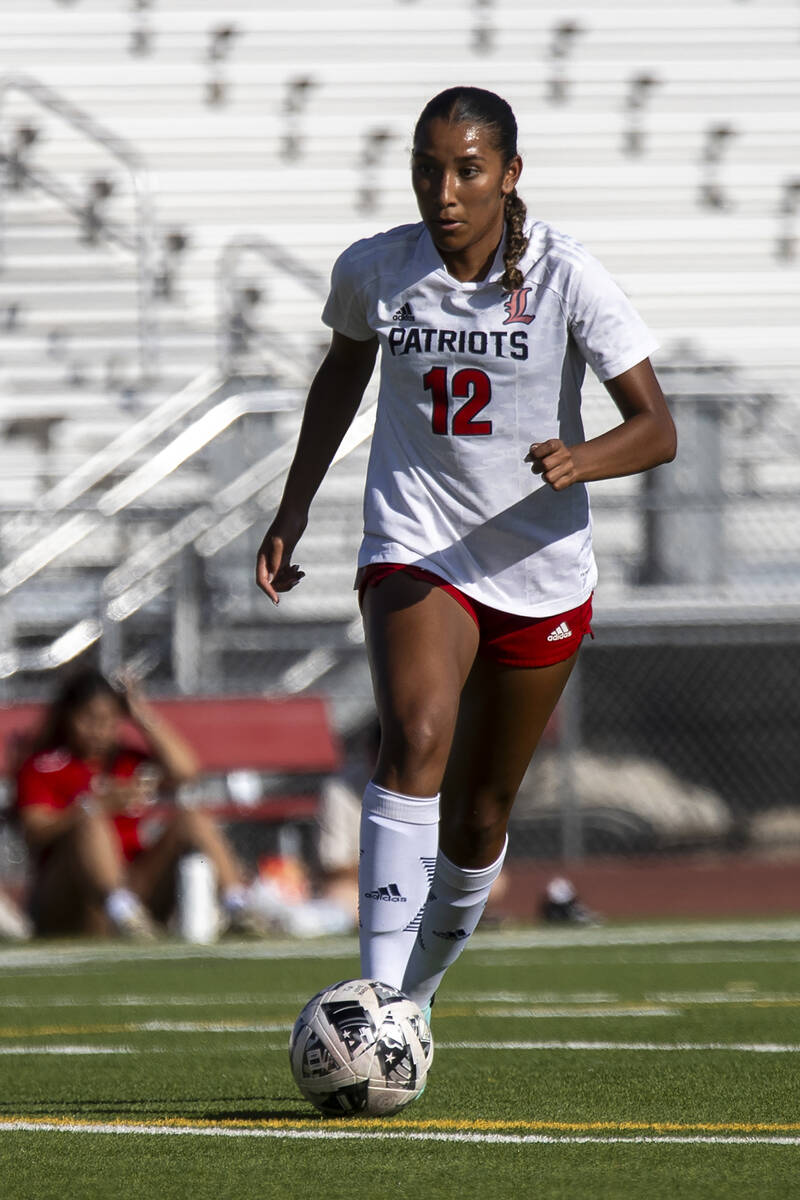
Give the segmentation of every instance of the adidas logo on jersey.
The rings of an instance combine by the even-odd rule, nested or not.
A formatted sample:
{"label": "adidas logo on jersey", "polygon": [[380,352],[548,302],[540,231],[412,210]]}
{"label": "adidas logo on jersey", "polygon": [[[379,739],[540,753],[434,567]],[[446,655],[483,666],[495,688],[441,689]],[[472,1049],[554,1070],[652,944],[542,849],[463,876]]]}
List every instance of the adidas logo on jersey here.
{"label": "adidas logo on jersey", "polygon": [[549,642],[554,642],[566,639],[572,636],[572,632],[568,625],[564,622],[561,622],[556,629],[549,634],[546,640]]}
{"label": "adidas logo on jersey", "polygon": [[385,886],[381,886],[370,892],[364,893],[365,898],[383,902],[398,903],[407,903],[407,898],[401,895],[399,888],[395,883]]}
{"label": "adidas logo on jersey", "polygon": [[435,936],[441,939],[454,942],[466,939],[468,936],[467,932],[462,928],[456,930],[432,931]]}
{"label": "adidas logo on jersey", "polygon": [[413,321],[414,317],[412,309],[409,303],[405,302],[393,315],[393,321]]}

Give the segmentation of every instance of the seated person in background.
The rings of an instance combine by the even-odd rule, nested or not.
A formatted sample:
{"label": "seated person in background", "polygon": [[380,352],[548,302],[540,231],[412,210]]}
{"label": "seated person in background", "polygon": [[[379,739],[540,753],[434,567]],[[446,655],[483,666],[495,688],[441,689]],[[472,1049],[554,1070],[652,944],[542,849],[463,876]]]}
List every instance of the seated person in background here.
{"label": "seated person in background", "polygon": [[[35,869],[29,910],[39,935],[120,933],[128,937],[152,938],[175,906],[176,868],[181,856],[196,851],[208,857],[214,868],[223,910],[231,928],[250,928],[243,874],[228,844],[205,813],[178,807],[152,809],[154,801],[197,776],[198,762],[190,746],[149,706],[136,682],[125,677],[117,689],[95,669],[83,669],[66,681],[50,706],[17,775],[17,814]],[[118,740],[122,718],[132,719],[150,749],[147,754]]]}

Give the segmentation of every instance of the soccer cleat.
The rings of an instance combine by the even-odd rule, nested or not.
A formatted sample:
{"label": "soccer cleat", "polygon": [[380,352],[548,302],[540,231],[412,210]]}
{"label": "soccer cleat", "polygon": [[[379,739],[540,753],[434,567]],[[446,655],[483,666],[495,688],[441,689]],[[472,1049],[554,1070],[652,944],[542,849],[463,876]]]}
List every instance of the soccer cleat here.
{"label": "soccer cleat", "polygon": [[432,1009],[436,998],[436,994],[435,992],[428,1004],[421,1010],[429,1027],[431,1026]]}
{"label": "soccer cleat", "polygon": [[[435,994],[428,1003],[421,1010],[430,1031],[431,1022],[432,1008],[436,998]],[[433,1049],[433,1043],[431,1039],[427,1061],[429,1068],[432,1061]],[[427,1086],[427,1077],[419,1093],[417,1099],[422,1096]]]}

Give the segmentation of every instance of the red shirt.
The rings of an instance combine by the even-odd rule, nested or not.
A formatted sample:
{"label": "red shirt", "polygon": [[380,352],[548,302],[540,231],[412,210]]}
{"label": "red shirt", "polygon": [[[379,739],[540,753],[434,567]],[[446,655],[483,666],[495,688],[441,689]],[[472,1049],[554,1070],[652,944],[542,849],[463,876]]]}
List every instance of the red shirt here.
{"label": "red shirt", "polygon": [[[96,776],[103,774],[119,779],[130,779],[142,763],[149,761],[146,755],[133,748],[123,746],[118,749],[110,765],[76,758],[67,749],[57,749],[30,756],[21,766],[17,779],[17,807],[21,809],[26,807],[41,806],[56,810],[65,810],[83,794],[90,793],[92,781]],[[118,813],[112,817],[126,860],[131,861],[143,848],[139,836],[140,814]]]}

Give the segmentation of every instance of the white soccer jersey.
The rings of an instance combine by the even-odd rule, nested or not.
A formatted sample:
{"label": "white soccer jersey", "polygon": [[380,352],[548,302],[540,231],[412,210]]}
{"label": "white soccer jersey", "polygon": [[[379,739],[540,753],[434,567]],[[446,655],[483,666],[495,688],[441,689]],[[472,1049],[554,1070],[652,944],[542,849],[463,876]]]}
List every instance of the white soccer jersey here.
{"label": "white soccer jersey", "polygon": [[648,357],[658,344],[617,285],[579,243],[537,220],[528,226],[529,246],[520,264],[525,285],[511,294],[502,290],[502,244],[486,280],[463,283],[449,275],[424,224],[405,225],[354,244],[337,259],[322,321],[355,341],[378,337],[382,351],[379,399],[364,500],[364,535],[357,562],[411,563],[435,572],[476,600],[508,612],[540,618],[571,609],[587,599],[596,583],[588,492],[582,484],[555,493],[523,460],[530,444],[559,436],[567,445],[584,441],[580,391],[587,361],[602,381],[611,379]]}

